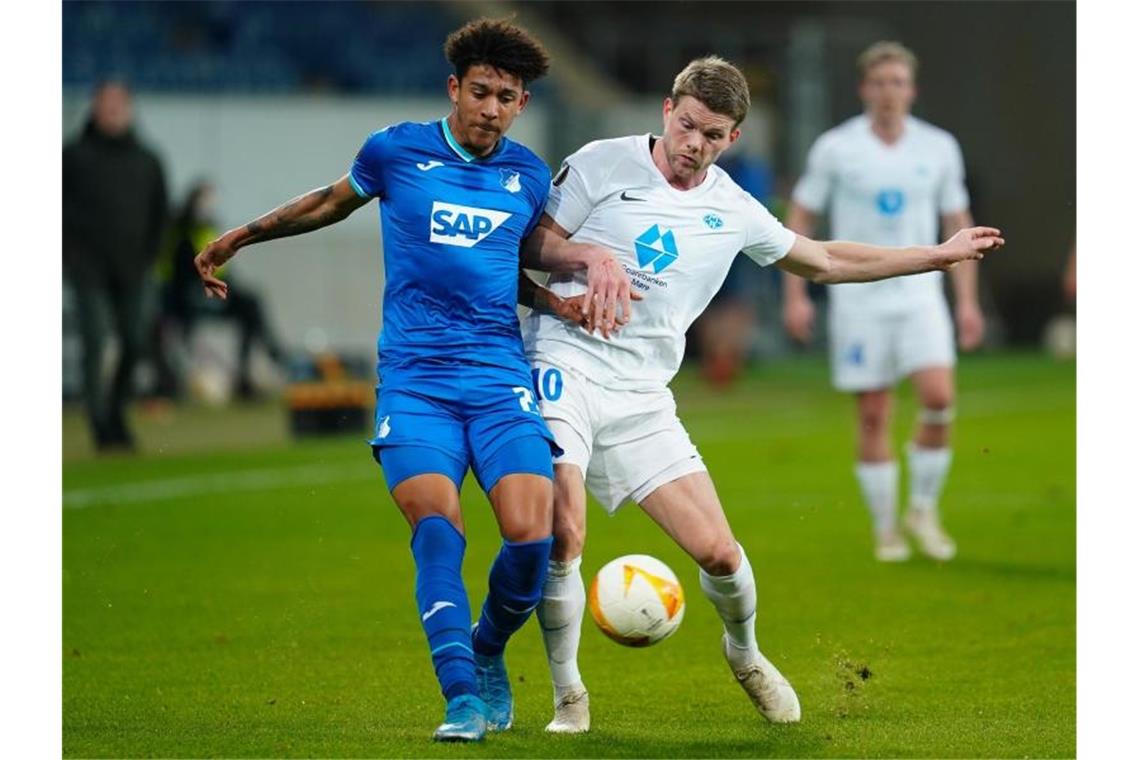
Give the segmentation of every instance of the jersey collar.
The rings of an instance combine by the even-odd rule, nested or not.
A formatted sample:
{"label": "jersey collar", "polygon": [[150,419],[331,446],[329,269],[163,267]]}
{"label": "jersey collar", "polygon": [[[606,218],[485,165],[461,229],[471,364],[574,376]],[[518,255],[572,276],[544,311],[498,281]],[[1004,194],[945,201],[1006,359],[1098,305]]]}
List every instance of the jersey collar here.
{"label": "jersey collar", "polygon": [[861,116],[865,132],[876,145],[885,150],[892,150],[897,148],[905,142],[913,132],[914,117],[908,114],[904,118],[903,125],[903,129],[898,139],[892,143],[886,143],[874,132],[872,119],[869,113],[865,111]]}
{"label": "jersey collar", "polygon": [[446,143],[457,156],[467,163],[483,160],[484,161],[490,159],[500,151],[505,138],[501,136],[494,149],[488,156],[480,158],[467,151],[454,137],[449,128],[447,117],[443,117],[439,122],[442,134]]}

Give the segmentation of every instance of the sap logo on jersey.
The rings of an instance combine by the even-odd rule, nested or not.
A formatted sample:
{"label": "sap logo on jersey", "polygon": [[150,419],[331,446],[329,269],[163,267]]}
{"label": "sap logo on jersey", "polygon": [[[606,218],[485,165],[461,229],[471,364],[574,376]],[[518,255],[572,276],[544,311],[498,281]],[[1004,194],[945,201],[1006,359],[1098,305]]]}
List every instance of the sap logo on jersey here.
{"label": "sap logo on jersey", "polygon": [[494,210],[459,205],[434,201],[430,221],[430,242],[470,248],[481,242],[513,215],[511,213]]}

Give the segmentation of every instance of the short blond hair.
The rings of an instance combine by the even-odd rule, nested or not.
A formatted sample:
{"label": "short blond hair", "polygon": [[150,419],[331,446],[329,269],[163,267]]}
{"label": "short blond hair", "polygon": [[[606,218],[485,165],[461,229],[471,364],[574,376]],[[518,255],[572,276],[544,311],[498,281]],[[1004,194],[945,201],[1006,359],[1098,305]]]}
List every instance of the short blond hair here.
{"label": "short blond hair", "polygon": [[714,112],[732,118],[737,126],[743,121],[750,107],[750,96],[747,80],[736,66],[714,54],[690,62],[675,78],[671,96],[674,104],[684,95],[692,96]]}
{"label": "short blond hair", "polygon": [[872,68],[884,62],[893,61],[904,63],[910,68],[912,77],[917,77],[918,69],[918,59],[912,51],[900,43],[893,41],[878,41],[871,45],[859,55],[856,61],[860,79],[864,79]]}

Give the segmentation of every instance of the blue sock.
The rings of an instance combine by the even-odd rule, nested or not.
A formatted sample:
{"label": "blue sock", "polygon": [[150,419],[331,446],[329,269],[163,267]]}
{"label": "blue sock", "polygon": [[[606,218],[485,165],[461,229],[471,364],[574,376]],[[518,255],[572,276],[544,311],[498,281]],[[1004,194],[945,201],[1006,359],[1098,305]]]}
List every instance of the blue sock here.
{"label": "blue sock", "polygon": [[445,517],[434,515],[423,519],[416,525],[410,544],[417,568],[415,592],[419,616],[426,634],[436,675],[445,699],[449,700],[462,694],[478,694],[470,632],[471,611],[461,574],[461,569],[466,543],[464,538]]}
{"label": "blue sock", "polygon": [[518,543],[504,540],[502,547],[490,571],[488,596],[483,606],[473,643],[475,652],[485,656],[501,655],[510,636],[524,624],[540,601],[553,539],[548,537],[537,541]]}

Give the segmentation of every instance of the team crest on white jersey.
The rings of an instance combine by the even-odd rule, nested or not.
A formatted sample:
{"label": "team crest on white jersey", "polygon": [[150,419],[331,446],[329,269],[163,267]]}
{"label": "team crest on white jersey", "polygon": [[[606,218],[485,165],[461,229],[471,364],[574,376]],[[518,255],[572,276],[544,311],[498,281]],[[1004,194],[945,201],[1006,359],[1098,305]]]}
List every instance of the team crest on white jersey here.
{"label": "team crest on white jersey", "polygon": [[430,221],[430,242],[471,248],[486,238],[511,217],[511,213],[495,210],[472,207],[434,201]]}
{"label": "team crest on white jersey", "polygon": [[500,169],[500,181],[502,186],[510,193],[518,193],[521,189],[521,184],[519,172],[508,169]]}

